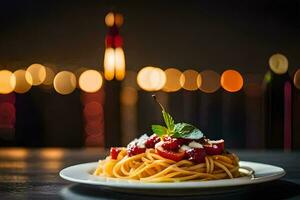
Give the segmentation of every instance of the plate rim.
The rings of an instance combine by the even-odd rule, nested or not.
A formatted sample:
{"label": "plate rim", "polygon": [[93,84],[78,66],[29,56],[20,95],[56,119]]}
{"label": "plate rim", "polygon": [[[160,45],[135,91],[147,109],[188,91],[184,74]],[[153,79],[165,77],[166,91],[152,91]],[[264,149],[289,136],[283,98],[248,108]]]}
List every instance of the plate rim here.
{"label": "plate rim", "polygon": [[[112,178],[105,180],[98,180],[102,178],[90,174],[89,172],[93,166],[96,167],[99,162],[91,162],[78,164],[67,167],[63,169],[59,172],[60,177],[66,180],[77,183],[100,186],[104,187],[130,189],[181,189],[204,188],[210,188],[231,187],[235,187],[255,184],[272,181],[278,179],[282,177],[286,174],[285,170],[281,167],[264,163],[258,162],[244,161],[240,161],[240,165],[248,167],[247,165],[263,165],[266,167],[270,167],[275,168],[279,171],[263,176],[257,177],[243,177],[231,179],[225,179],[206,181],[189,181],[183,182],[161,183],[149,183],[143,182],[136,180],[132,180],[116,179]],[[65,174],[71,171],[86,167],[85,168],[89,167],[89,169],[85,169],[86,175],[91,179],[81,179],[70,177]],[[253,175],[255,176],[255,171]]]}

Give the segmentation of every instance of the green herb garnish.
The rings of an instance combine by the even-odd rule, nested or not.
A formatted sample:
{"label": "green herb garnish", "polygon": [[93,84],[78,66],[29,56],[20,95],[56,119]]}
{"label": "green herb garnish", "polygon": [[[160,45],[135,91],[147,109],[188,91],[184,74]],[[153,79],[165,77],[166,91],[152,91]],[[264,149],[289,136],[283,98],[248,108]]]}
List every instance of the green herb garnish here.
{"label": "green herb garnish", "polygon": [[192,125],[187,123],[177,123],[175,124],[174,120],[170,114],[166,112],[164,108],[161,103],[157,100],[155,95],[151,95],[157,103],[158,103],[162,110],[162,113],[163,117],[166,127],[161,125],[152,125],[152,131],[157,135],[160,137],[165,136],[171,136],[177,138],[195,139],[199,139],[203,137],[203,134],[199,129]]}

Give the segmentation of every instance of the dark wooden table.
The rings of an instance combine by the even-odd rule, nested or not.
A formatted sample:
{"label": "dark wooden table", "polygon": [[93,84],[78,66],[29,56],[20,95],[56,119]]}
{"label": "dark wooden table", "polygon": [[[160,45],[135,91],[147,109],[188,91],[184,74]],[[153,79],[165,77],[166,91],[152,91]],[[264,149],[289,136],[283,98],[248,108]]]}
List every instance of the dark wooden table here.
{"label": "dark wooden table", "polygon": [[[60,178],[58,174],[61,169],[68,166],[80,163],[97,161],[99,158],[103,158],[106,152],[102,149],[46,149],[0,148],[0,199],[77,199],[83,200],[88,199],[147,199],[174,199],[174,197],[150,196],[143,196],[113,192],[96,187],[87,186],[68,182]],[[268,197],[268,199],[300,199],[300,152],[291,152],[293,153],[274,151],[234,151],[240,156],[241,160],[255,161],[277,165],[282,167],[286,170],[287,174],[283,179],[276,181],[252,186],[240,192],[209,196],[192,196],[178,197],[182,199],[259,199],[262,197]]]}

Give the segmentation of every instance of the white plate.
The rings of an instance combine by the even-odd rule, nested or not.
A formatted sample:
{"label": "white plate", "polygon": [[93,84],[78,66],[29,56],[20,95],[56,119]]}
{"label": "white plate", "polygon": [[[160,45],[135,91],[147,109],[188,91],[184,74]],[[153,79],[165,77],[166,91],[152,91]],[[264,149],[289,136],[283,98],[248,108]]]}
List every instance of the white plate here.
{"label": "white plate", "polygon": [[113,178],[104,178],[92,175],[98,164],[97,162],[81,164],[68,167],[60,171],[60,176],[64,179],[74,182],[79,183],[92,185],[101,186],[102,188],[119,191],[130,193],[136,193],[151,194],[158,190],[156,189],[165,190],[164,195],[170,194],[177,195],[188,191],[189,194],[210,193],[210,192],[215,194],[221,192],[236,190],[243,187],[242,186],[261,183],[270,181],[278,179],[285,175],[285,171],[281,168],[276,166],[265,164],[252,162],[240,161],[241,168],[250,169],[254,171],[253,175],[238,178],[230,179],[217,180],[207,181],[191,181],[185,182],[163,183],[146,183],[138,181],[132,180],[124,180]]}

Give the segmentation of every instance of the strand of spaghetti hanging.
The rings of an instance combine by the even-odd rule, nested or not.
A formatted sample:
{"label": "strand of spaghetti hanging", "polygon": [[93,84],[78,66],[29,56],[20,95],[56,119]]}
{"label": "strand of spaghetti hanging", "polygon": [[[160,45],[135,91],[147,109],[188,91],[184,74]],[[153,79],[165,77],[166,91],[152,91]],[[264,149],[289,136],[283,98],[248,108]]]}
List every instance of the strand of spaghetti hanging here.
{"label": "strand of spaghetti hanging", "polygon": [[123,22],[123,16],[119,13],[110,12],[106,15],[105,19],[105,23],[108,27],[108,31],[105,38],[105,43],[104,66],[104,76],[106,80],[111,80],[115,78],[118,80],[120,80],[124,79],[125,75],[125,57],[123,49],[123,39],[121,35],[120,34],[119,28],[122,26]]}

